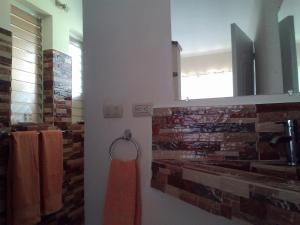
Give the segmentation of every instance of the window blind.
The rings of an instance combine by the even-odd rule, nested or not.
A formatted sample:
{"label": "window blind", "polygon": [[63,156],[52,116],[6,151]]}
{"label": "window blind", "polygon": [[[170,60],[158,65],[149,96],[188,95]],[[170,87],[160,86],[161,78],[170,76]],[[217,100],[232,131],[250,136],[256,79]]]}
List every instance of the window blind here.
{"label": "window blind", "polygon": [[73,123],[81,121],[83,121],[83,113],[82,86],[82,45],[80,41],[74,39],[70,39],[69,51],[70,55],[72,58],[72,121]]}
{"label": "window blind", "polygon": [[11,114],[11,123],[26,122],[33,122],[37,123],[42,122],[42,106],[43,102],[42,95],[42,36],[41,32],[42,28],[40,19],[14,6],[11,6],[11,29],[13,36],[12,43],[13,47],[12,52],[12,71]]}

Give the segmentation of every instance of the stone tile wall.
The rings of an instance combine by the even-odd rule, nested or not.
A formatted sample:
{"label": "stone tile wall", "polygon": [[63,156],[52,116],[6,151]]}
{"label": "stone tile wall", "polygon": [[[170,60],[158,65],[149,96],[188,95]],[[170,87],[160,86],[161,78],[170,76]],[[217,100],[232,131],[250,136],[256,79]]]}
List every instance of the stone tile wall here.
{"label": "stone tile wall", "polygon": [[[39,225],[84,225],[84,175],[83,171],[84,167],[83,163],[84,151],[84,127],[80,124],[73,124],[68,127],[63,136],[64,140],[64,172],[63,195],[63,201],[64,205],[62,209],[56,213],[44,217]],[[7,165],[9,149],[9,138],[2,138],[0,141],[0,225],[8,225],[6,222],[6,187]],[[12,127],[16,130],[35,130],[58,129],[50,125],[41,124],[39,125],[29,125]]]}
{"label": "stone tile wall", "polygon": [[0,28],[0,128],[4,126],[9,126],[10,122],[11,111],[10,107],[11,97],[11,76],[12,54],[12,34],[11,32],[4,29]]}
{"label": "stone tile wall", "polygon": [[153,147],[153,159],[197,159],[206,158],[220,160],[236,159],[245,160],[265,160],[284,159],[286,156],[286,146],[282,143],[272,147],[269,143],[274,136],[284,134],[284,126],[276,123],[285,121],[288,119],[294,119],[298,120],[298,129],[300,132],[300,103],[283,103],[279,104],[241,105],[232,106],[198,107],[166,108],[160,108],[154,109],[154,115],[152,121]]}
{"label": "stone tile wall", "polygon": [[[300,224],[300,216],[299,203],[300,191],[299,187],[300,167],[283,167],[279,169],[275,166],[274,170],[262,166],[261,161],[268,160],[286,160],[287,144],[283,143],[274,146],[270,145],[270,141],[274,136],[285,135],[284,126],[277,122],[283,122],[290,118],[298,121],[297,138],[300,140],[300,103],[281,103],[279,104],[240,105],[230,106],[198,107],[164,108],[154,109],[154,115],[152,121],[152,134],[153,154],[151,186],[186,202],[209,212],[238,222],[256,225],[293,225]],[[255,163],[261,166],[254,167]],[[297,147],[300,148],[300,141]]]}
{"label": "stone tile wall", "polygon": [[[296,180],[289,180],[280,178],[276,176],[271,176],[255,173],[250,173],[246,171],[239,171],[207,164],[200,164],[196,165],[192,162],[172,160],[157,160],[152,163],[152,176],[151,185],[152,187],[179,199],[209,212],[216,215],[221,216],[236,222],[238,224],[261,225],[300,225],[300,207],[299,203],[300,189],[300,183]],[[299,176],[300,167],[298,167],[298,173],[295,168],[295,174]]]}
{"label": "stone tile wall", "polygon": [[72,121],[72,62],[71,57],[65,54],[55,50],[49,49],[51,50],[45,50],[43,54],[44,68],[44,122],[49,124],[53,124],[63,129],[65,129]]}

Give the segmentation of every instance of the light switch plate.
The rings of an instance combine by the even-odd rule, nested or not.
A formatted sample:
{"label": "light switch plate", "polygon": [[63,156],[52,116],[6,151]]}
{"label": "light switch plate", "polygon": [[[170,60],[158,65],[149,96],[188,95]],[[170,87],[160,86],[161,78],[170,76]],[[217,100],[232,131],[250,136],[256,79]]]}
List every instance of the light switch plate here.
{"label": "light switch plate", "polygon": [[145,117],[152,116],[153,112],[153,104],[151,103],[135,103],[137,104],[133,104],[132,109],[134,118],[135,117]]}
{"label": "light switch plate", "polygon": [[103,114],[104,118],[122,118],[123,116],[123,106],[121,105],[104,105],[103,108]]}

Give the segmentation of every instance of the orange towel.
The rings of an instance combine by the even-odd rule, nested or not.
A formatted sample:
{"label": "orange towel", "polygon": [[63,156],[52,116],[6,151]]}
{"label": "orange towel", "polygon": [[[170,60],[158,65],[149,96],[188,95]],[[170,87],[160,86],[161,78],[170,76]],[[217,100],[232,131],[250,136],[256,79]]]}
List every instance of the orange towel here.
{"label": "orange towel", "polygon": [[40,160],[40,169],[41,191],[41,211],[42,215],[47,215],[55,212],[62,208],[62,195],[63,173],[63,145],[62,132],[59,130],[49,130],[45,131],[41,131],[41,137]]}
{"label": "orange towel", "polygon": [[112,160],[109,174],[104,210],[104,225],[141,225],[141,204],[139,182],[139,177],[138,168],[136,160],[128,161]]}
{"label": "orange towel", "polygon": [[7,210],[7,224],[12,225],[30,225],[38,223],[40,220],[40,193],[39,170],[38,141],[38,133],[35,131],[28,131],[24,132],[13,132],[8,164],[8,173]]}

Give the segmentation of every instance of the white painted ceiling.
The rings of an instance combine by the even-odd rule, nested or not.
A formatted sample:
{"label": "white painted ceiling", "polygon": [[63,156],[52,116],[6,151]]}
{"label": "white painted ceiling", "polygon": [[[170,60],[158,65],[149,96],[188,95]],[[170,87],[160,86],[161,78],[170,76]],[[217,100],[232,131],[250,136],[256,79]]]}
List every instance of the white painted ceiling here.
{"label": "white painted ceiling", "polygon": [[[256,7],[255,0],[171,0],[172,40],[179,42],[183,49],[182,53],[183,55],[207,53],[208,52],[222,51],[231,49],[231,45],[230,24],[235,23],[253,40],[255,36],[256,18],[258,11]],[[280,14],[282,18],[292,13],[296,13],[300,14],[300,0],[283,0],[285,1]],[[295,24],[296,28],[299,26],[300,31],[300,15],[294,19],[296,19]],[[297,31],[297,36],[299,36]]]}

